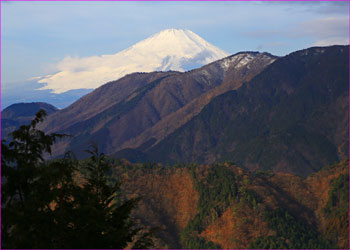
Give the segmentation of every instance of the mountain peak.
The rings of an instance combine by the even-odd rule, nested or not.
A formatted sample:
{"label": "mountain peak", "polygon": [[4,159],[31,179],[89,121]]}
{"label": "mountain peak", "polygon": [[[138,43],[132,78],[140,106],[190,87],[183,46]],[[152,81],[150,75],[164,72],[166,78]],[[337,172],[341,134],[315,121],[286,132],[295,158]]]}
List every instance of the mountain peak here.
{"label": "mountain peak", "polygon": [[168,71],[168,70],[185,71],[196,68],[228,56],[228,53],[220,49],[209,43],[193,32],[187,29],[165,29],[139,42],[132,46],[113,55],[106,55],[81,58],[75,58],[67,57],[57,64],[57,73],[45,76],[38,82],[48,84],[41,89],[52,89],[54,93],[62,93],[74,89],[87,89],[96,88],[107,82],[118,79],[130,73],[137,72]]}
{"label": "mountain peak", "polygon": [[153,35],[153,36],[162,35],[169,35],[180,36],[184,34],[195,34],[195,33],[188,29],[181,29],[171,28],[169,29],[161,30],[161,31]]}
{"label": "mountain peak", "polygon": [[184,71],[196,68],[227,56],[229,54],[206,41],[198,35],[187,29],[167,29],[161,31],[138,43],[124,51],[126,53],[130,52],[140,54],[147,52],[161,58],[162,63],[154,70],[164,71],[171,70]]}
{"label": "mountain peak", "polygon": [[175,34],[176,33],[189,31],[191,30],[185,29],[169,28],[170,29],[166,29],[161,31],[155,34],[167,33],[171,33]]}

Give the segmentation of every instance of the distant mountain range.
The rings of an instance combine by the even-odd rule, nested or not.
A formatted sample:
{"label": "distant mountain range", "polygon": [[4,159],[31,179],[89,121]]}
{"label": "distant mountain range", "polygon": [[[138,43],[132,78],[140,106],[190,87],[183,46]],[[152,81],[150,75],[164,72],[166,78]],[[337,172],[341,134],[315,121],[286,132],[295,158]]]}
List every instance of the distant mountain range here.
{"label": "distant mountain range", "polygon": [[40,128],[48,132],[68,133],[75,137],[57,143],[54,155],[61,155],[67,150],[72,150],[79,157],[85,157],[84,151],[91,142],[107,154],[126,158],[132,161],[150,161],[171,164],[183,162],[211,163],[225,161],[233,161],[252,170],[267,169],[298,174],[305,176],[323,166],[348,157],[348,133],[349,61],[348,46],[332,46],[311,48],[295,52],[280,58],[266,53],[250,52],[241,52],[185,73],[172,71],[166,72],[134,73],[106,84],[80,99],[68,107],[50,115]]}
{"label": "distant mountain range", "polygon": [[41,90],[37,89],[45,85],[44,84],[40,84],[35,80],[32,80],[20,83],[15,83],[11,85],[1,85],[1,108],[2,110],[8,107],[13,104],[21,103],[42,102],[49,103],[53,105],[58,108],[65,108],[83,96],[94,90],[92,89],[83,89],[71,90],[61,94],[57,94],[53,93],[49,90]]}
{"label": "distant mountain range", "polygon": [[39,102],[34,103],[23,103],[13,104],[1,111],[1,139],[5,139],[9,133],[17,129],[22,125],[28,125],[33,119],[38,111],[41,109],[45,110],[48,116],[49,115],[59,110],[50,104]]}

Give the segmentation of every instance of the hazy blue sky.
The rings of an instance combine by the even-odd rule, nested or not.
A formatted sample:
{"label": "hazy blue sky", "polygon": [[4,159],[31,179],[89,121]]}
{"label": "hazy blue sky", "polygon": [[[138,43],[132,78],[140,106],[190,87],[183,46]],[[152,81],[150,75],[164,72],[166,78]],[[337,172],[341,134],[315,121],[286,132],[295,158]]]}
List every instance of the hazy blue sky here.
{"label": "hazy blue sky", "polygon": [[1,83],[2,87],[11,82],[20,82],[32,77],[45,75],[54,72],[54,65],[67,56],[76,56],[80,57],[115,53],[166,28],[186,28],[191,30],[218,47],[232,54],[241,51],[266,51],[276,55],[284,55],[293,51],[316,45],[343,44],[349,43],[349,2],[339,2],[5,2],[1,1],[1,60],[2,66]]}

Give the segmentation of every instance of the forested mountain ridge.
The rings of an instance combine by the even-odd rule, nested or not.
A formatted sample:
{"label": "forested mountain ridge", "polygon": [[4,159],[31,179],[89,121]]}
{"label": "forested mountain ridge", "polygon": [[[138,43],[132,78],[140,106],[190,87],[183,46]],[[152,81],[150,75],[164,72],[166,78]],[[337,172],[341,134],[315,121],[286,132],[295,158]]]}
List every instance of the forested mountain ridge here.
{"label": "forested mountain ridge", "polygon": [[251,169],[269,169],[294,173],[305,176],[315,171],[320,167],[348,157],[349,79],[349,46],[331,46],[310,48],[292,53],[277,60],[250,81],[235,91],[229,91],[213,99],[197,116],[153,147],[143,150],[143,157],[148,160],[167,163],[184,162],[210,163],[230,160]]}
{"label": "forested mountain ridge", "polygon": [[124,184],[122,188],[129,197],[141,196],[142,198],[134,215],[137,221],[143,226],[160,228],[155,238],[156,248],[232,248],[239,249],[254,248],[343,248],[347,249],[349,245],[348,231],[349,225],[348,211],[349,207],[348,198],[349,183],[348,160],[323,168],[318,172],[304,178],[290,174],[278,172],[264,171],[251,172],[231,163],[207,165],[176,165],[172,167],[159,164],[133,164],[126,162],[117,162],[114,172],[115,176],[121,176]]}

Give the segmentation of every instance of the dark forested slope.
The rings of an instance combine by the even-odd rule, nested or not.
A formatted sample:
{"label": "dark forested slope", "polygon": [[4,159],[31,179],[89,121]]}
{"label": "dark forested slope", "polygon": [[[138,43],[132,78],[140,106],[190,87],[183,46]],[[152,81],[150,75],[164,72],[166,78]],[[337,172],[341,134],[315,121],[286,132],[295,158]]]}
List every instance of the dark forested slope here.
{"label": "dark forested slope", "polygon": [[348,157],[349,68],[349,46],[333,46],[331,47],[317,47],[298,51],[277,60],[252,80],[235,91],[230,91],[215,98],[197,116],[159,143],[150,149],[146,149],[148,160],[158,161],[170,163],[179,162],[187,162],[210,163],[220,161],[231,160],[252,169],[271,169],[305,175],[315,171],[320,167]]}

